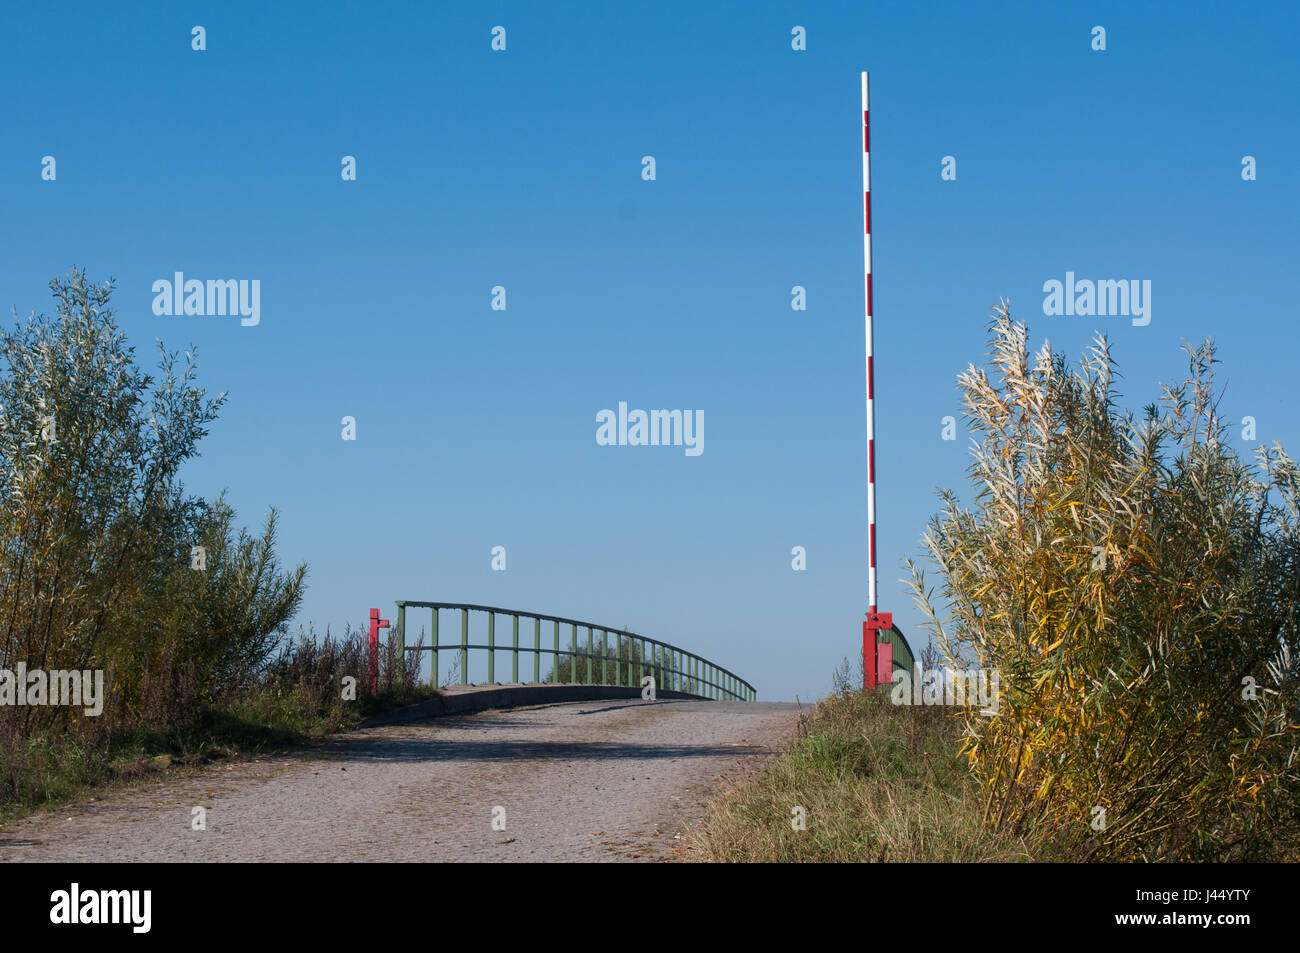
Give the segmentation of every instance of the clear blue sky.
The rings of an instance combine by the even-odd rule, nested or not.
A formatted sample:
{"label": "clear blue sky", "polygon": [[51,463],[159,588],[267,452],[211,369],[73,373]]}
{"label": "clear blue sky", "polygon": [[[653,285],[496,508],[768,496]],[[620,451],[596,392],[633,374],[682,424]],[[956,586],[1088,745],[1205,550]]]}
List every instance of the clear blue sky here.
{"label": "clear blue sky", "polygon": [[[1225,417],[1256,416],[1259,440],[1299,447],[1294,280],[1299,214],[1297,8],[1179,4],[572,4],[544,3],[9,5],[0,24],[0,305],[51,311],[46,281],[75,264],[118,282],[119,321],[147,360],[158,335],[171,347],[199,346],[201,383],[231,398],[185,478],[193,493],[228,493],[247,525],[279,508],[283,559],[310,563],[309,591],[297,621],[338,628],[400,598],[481,602],[589,619],[682,644],[739,671],[769,700],[820,695],[840,658],[857,653],[867,592],[858,72],[871,70],[881,598],[910,636],[919,617],[899,580],[942,485],[963,488],[968,438],[941,440],[942,416],[958,413],[954,375],[983,354],[987,309],[1005,295],[1032,332],[1077,356],[1097,327],[1112,332],[1128,403],[1138,408],[1184,370],[1180,341],[1216,337],[1228,386]],[[190,277],[260,279],[261,324],[247,328],[231,317],[155,317],[151,284],[178,271]],[[706,451],[597,446],[595,415],[618,405],[704,410]],[[1043,315],[1043,283],[1065,276],[1152,281],[1152,322]],[[791,311],[791,286],[807,287],[808,311]],[[357,182],[340,180],[342,156],[357,157]],[[507,27],[507,52],[489,49],[493,26]],[[1257,157],[1258,181],[1241,180],[1242,156]],[[507,311],[489,309],[492,286],[507,288]],[[794,545],[807,547],[808,571],[791,571]],[[207,28],[207,51],[191,51],[192,26]],[[641,180],[641,156],[656,157],[657,181]],[[494,545],[507,547],[507,571],[490,570]],[[807,52],[790,49],[793,26],[807,28]],[[340,439],[342,416],[356,417],[358,440]],[[957,180],[940,179],[943,156],[956,156]],[[1091,50],[1093,26],[1106,27],[1107,51]],[[44,155],[56,157],[57,180],[41,180]]]}

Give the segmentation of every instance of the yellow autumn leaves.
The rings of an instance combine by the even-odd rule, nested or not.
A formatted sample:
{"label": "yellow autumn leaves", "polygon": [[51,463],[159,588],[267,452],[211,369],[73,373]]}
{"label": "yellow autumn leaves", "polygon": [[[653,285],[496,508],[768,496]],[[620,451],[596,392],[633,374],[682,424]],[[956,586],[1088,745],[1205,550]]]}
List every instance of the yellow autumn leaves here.
{"label": "yellow autumn leaves", "polygon": [[1004,694],[997,717],[965,715],[969,766],[987,793],[986,820],[1079,859],[1195,860],[1294,857],[1300,840],[1300,675],[1297,619],[1300,594],[1297,468],[1279,447],[1259,450],[1253,467],[1240,459],[1215,408],[1213,344],[1187,349],[1190,374],[1139,419],[1117,408],[1109,343],[1100,335],[1076,367],[1046,345],[1030,358],[1027,331],[1002,304],[993,314],[988,369],[971,367],[958,377],[965,417],[977,438],[968,472],[974,496],[969,507],[948,491],[923,540],[941,579],[938,591],[927,589],[924,574],[912,565],[912,586],[936,645],[950,666],[998,669]]}

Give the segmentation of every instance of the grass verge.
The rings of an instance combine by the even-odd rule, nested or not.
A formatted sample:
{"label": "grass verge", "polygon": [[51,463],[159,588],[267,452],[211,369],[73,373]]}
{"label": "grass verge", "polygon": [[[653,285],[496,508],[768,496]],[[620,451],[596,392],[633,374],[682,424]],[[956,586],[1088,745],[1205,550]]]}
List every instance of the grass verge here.
{"label": "grass verge", "polygon": [[[949,714],[937,708],[892,706],[885,695],[842,688],[801,716],[797,736],[789,749],[757,775],[736,782],[711,803],[703,822],[692,832],[687,859],[705,862],[1006,862],[1034,860],[1022,840],[993,830],[982,823],[983,801],[958,753],[960,728]],[[805,830],[796,830],[797,808],[805,810]]]}

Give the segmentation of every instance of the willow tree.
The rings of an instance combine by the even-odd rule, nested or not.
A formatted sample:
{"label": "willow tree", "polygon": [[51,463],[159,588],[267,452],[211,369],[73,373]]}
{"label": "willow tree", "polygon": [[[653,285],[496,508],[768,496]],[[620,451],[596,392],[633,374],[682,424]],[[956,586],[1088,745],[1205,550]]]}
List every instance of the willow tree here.
{"label": "willow tree", "polygon": [[[274,557],[274,512],[261,539],[232,531],[230,508],[220,499],[212,503],[187,495],[180,479],[182,465],[192,458],[226,397],[209,398],[195,382],[194,352],[168,353],[159,341],[157,379],[139,369],[109,306],[114,284],[89,283],[81,270],[49,282],[56,302],[55,315],[32,315],[0,333],[0,665],[12,669],[19,661],[34,669],[108,669],[110,704],[129,713],[138,704],[143,685],[184,672],[194,702],[262,664],[301,599],[305,566],[283,572]],[[25,709],[24,719],[57,720],[59,711]]]}
{"label": "willow tree", "polygon": [[1076,367],[1046,344],[1031,359],[1026,326],[1013,322],[1005,302],[993,312],[989,368],[969,367],[958,379],[964,413],[976,437],[968,473],[974,493],[969,507],[948,491],[923,540],[941,579],[937,593],[912,564],[912,587],[936,643],[952,668],[975,666],[1000,671],[1002,692],[998,716],[965,715],[969,766],[987,792],[986,818],[1081,859],[1228,859],[1296,856],[1300,846],[1300,543],[1298,467],[1279,446],[1257,449],[1253,464],[1240,459],[1217,409],[1212,341],[1186,348],[1190,373],[1138,418],[1118,407],[1110,345],[1100,334]]}

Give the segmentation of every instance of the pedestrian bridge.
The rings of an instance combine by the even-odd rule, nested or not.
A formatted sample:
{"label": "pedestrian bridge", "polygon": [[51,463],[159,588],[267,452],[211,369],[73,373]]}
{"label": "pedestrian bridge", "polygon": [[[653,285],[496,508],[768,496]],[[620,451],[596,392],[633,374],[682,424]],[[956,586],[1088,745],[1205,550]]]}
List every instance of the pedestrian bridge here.
{"label": "pedestrian bridge", "polygon": [[[505,652],[511,683],[521,683],[521,653],[526,674],[531,661],[532,684],[581,684],[641,688],[645,677],[653,677],[655,689],[714,700],[755,701],[757,693],[752,685],[728,669],[677,646],[622,629],[540,613],[482,605],[415,600],[398,600],[394,637],[402,657],[409,651],[430,652],[430,685],[439,686],[441,659],[449,659],[448,682],[469,685],[472,653],[477,653],[473,664],[481,670],[485,661],[487,683],[496,684],[498,657]],[[407,609],[430,610],[430,645],[407,644]],[[459,621],[459,640],[442,643],[440,633],[449,618],[453,628]],[[475,634],[471,642],[471,615],[475,618]],[[498,618],[508,628],[498,633]]]}

